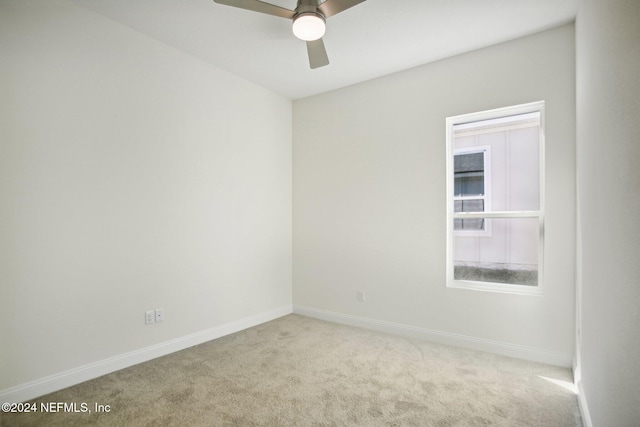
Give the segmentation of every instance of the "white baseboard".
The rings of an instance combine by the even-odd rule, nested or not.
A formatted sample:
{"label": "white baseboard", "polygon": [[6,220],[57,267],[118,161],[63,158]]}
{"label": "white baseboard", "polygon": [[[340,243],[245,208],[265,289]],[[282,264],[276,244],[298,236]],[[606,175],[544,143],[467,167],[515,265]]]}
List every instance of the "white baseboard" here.
{"label": "white baseboard", "polygon": [[582,384],[582,381],[578,381],[576,385],[577,387],[577,394],[578,404],[580,411],[582,419],[583,425],[585,427],[593,427],[593,426],[589,411],[587,401]]}
{"label": "white baseboard", "polygon": [[451,333],[377,320],[296,305],[293,305],[293,312],[297,314],[352,326],[408,337],[476,350],[558,366],[571,368],[573,355],[560,353],[534,348]]}
{"label": "white baseboard", "polygon": [[260,313],[215,327],[144,348],[82,366],[0,391],[0,402],[22,402],[42,396],[116,371],[209,341],[264,323],[292,313],[292,305],[287,305],[274,310]]}

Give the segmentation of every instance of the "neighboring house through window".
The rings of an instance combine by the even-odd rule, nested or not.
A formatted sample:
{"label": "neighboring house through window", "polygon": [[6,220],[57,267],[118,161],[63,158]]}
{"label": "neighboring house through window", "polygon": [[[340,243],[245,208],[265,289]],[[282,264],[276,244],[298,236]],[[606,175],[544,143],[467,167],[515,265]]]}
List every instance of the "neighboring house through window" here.
{"label": "neighboring house through window", "polygon": [[544,150],[543,121],[544,117],[544,102],[528,104],[447,118],[447,287],[533,294],[542,293],[543,262],[544,178],[543,168]]}

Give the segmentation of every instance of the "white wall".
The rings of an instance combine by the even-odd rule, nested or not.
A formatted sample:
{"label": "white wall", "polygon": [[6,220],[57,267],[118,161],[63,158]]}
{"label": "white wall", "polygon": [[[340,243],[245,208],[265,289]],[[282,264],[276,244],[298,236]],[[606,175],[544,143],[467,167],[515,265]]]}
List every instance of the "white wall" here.
{"label": "white wall", "polygon": [[638,228],[640,173],[640,120],[640,3],[636,0],[583,0],[576,21],[577,66],[578,194],[579,216],[578,305],[579,309],[577,367],[583,405],[588,411],[593,426],[637,426],[640,419],[640,265],[640,232]]}
{"label": "white wall", "polygon": [[[350,316],[468,337],[470,342],[502,343],[549,361],[570,365],[574,350],[575,188],[575,65],[573,24],[469,53],[321,95],[294,101],[294,309]],[[546,100],[546,263],[544,296],[538,297],[445,288],[445,117],[541,100]],[[366,302],[357,302],[357,290],[365,290]]]}
{"label": "white wall", "polygon": [[[64,0],[0,2],[0,356],[0,391],[84,365],[284,307],[291,306],[291,101],[247,82]],[[144,326],[144,311],[164,307],[166,320],[161,324]]]}

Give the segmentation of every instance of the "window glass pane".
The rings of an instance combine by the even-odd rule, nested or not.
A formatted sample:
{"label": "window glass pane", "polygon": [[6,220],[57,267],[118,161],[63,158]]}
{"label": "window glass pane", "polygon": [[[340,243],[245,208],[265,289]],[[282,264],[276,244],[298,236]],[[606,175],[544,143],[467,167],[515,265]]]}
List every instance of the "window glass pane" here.
{"label": "window glass pane", "polygon": [[[464,152],[454,155],[454,196],[491,195],[487,202],[492,211],[536,211],[540,209],[540,112],[528,113],[454,125],[453,150]],[[464,153],[481,147],[488,147],[490,153],[476,152]],[[482,158],[486,154],[491,156],[486,172],[483,167],[487,159]]]}
{"label": "window glass pane", "polygon": [[481,172],[479,176],[459,176],[459,174],[456,174],[455,179],[455,185],[454,196],[475,196],[484,194],[484,178]]}
{"label": "window glass pane", "polygon": [[448,192],[447,206],[453,210],[448,212],[447,249],[447,286],[502,291],[507,288],[490,285],[505,284],[521,285],[510,289],[516,293],[539,294],[543,261],[540,257],[543,241],[541,184],[543,180],[542,161],[543,147],[542,126],[544,102],[537,102],[517,106],[447,118],[447,153]]}
{"label": "window glass pane", "polygon": [[473,153],[458,154],[454,156],[454,174],[455,178],[454,187],[454,195],[458,196],[481,195],[485,195],[484,180],[484,152],[477,152]]}
{"label": "window glass pane", "polygon": [[[458,235],[454,236],[454,279],[496,283],[503,283],[532,286],[537,286],[538,280],[538,266],[539,222],[538,218],[485,218],[474,221],[491,221],[491,235],[478,237]],[[461,227],[466,227],[466,222],[471,220],[465,219]]]}
{"label": "window glass pane", "polygon": [[484,230],[484,219],[454,219],[454,230],[461,231],[459,230],[473,231],[477,231]]}
{"label": "window glass pane", "polygon": [[466,199],[464,200],[458,200],[454,202],[456,208],[460,207],[460,209],[454,212],[484,212],[484,199]]}
{"label": "window glass pane", "polygon": [[[467,199],[465,200],[454,200],[454,212],[484,212],[484,199]],[[484,230],[484,219],[454,219],[454,230]]]}
{"label": "window glass pane", "polygon": [[456,155],[454,161],[454,169],[455,173],[471,172],[484,170],[484,160],[482,151],[477,153],[461,154]]}
{"label": "window glass pane", "polygon": [[539,202],[540,188],[539,127],[512,130],[509,134],[509,153],[506,159],[505,170],[505,189],[507,196],[507,203],[504,210],[523,211],[537,210],[541,207]]}
{"label": "window glass pane", "polygon": [[[484,230],[484,219],[454,219],[454,230],[460,230],[475,231]],[[455,221],[459,221],[457,228],[455,228]]]}

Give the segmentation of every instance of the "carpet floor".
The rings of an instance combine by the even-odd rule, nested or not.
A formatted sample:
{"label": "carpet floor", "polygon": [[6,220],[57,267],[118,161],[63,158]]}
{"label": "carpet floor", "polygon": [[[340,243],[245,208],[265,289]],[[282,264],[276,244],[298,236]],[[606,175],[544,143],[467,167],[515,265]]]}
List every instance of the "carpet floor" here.
{"label": "carpet floor", "polygon": [[[77,412],[2,414],[0,424],[5,427],[34,426],[412,426],[554,426],[582,426],[575,394],[563,386],[572,383],[571,370],[480,352],[394,336],[318,320],[293,314],[246,330],[104,376],[33,400],[36,405],[58,403],[75,404]],[[110,412],[96,412],[96,404],[108,406]],[[82,412],[83,403],[90,412]]]}

